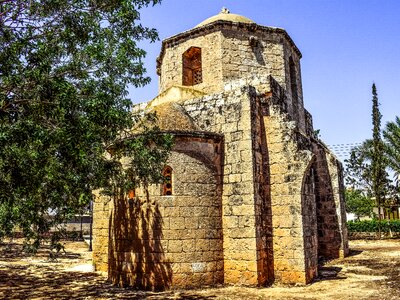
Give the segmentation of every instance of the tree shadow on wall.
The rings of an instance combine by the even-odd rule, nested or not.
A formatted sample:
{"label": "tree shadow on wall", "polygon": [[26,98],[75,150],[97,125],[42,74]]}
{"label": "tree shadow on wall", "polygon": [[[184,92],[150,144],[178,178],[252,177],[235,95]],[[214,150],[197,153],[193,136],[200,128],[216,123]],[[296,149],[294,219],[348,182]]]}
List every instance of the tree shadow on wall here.
{"label": "tree shadow on wall", "polygon": [[162,234],[163,221],[158,204],[138,199],[133,199],[127,200],[122,197],[114,199],[114,210],[110,217],[108,275],[110,280],[115,284],[122,286],[132,286],[138,289],[151,290],[163,290],[167,289],[171,286],[172,278],[172,270],[171,263],[166,259],[162,244],[163,232]]}

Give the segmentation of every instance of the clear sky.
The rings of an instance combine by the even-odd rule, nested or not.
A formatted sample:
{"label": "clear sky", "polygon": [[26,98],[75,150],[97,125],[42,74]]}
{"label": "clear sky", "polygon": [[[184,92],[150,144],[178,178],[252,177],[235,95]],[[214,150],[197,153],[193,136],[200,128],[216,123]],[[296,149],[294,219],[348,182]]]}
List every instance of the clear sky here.
{"label": "clear sky", "polygon": [[[372,136],[371,113],[372,102],[371,85],[376,82],[382,116],[382,125],[400,115],[400,0],[242,0],[163,0],[161,4],[154,7],[147,8],[141,12],[142,24],[158,29],[161,40],[181,32],[192,28],[205,19],[220,12],[222,7],[227,7],[231,12],[245,16],[262,25],[283,28],[287,31],[303,54],[301,61],[304,101],[305,107],[313,116],[315,130],[320,128],[322,139],[328,144],[342,144],[360,142]],[[144,64],[152,80],[151,84],[139,89],[130,88],[130,96],[134,103],[149,101],[157,95],[158,87],[158,79],[155,60],[159,53],[162,41],[152,44],[144,43],[140,44],[148,53]]]}

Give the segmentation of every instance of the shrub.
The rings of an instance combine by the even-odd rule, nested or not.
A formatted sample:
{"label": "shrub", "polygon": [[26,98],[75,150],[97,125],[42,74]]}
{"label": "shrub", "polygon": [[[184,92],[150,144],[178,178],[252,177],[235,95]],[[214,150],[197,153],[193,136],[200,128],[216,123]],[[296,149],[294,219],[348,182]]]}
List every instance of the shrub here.
{"label": "shrub", "polygon": [[[348,220],[347,225],[349,232],[378,232],[378,226],[379,220],[373,219],[374,220],[353,221],[349,221]],[[400,220],[381,220],[380,223],[381,232],[400,232]]]}

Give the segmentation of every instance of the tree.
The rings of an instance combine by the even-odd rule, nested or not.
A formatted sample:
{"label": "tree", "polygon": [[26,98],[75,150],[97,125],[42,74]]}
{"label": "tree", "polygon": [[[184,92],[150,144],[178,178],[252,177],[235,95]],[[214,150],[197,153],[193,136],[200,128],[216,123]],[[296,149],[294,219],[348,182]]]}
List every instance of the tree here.
{"label": "tree", "polygon": [[345,161],[346,163],[346,169],[345,174],[346,184],[353,190],[363,191],[363,193],[369,196],[373,196],[371,175],[372,171],[371,169],[372,147],[372,140],[366,140],[359,146],[352,148],[349,159]]}
{"label": "tree", "polygon": [[[380,221],[382,217],[381,214],[381,208],[383,201],[385,201],[387,178],[386,168],[384,156],[384,145],[381,136],[381,120],[382,116],[379,109],[379,105],[375,83],[372,86],[372,117],[373,129],[371,165],[371,173],[372,191],[376,201],[378,208],[378,217]],[[380,233],[380,227],[379,229],[379,235]]]}
{"label": "tree", "polygon": [[369,197],[364,195],[361,190],[347,189],[345,191],[345,195],[346,211],[349,213],[353,213],[356,215],[357,219],[364,216],[368,217],[372,217],[373,215],[374,200]]}
{"label": "tree", "polygon": [[387,160],[388,166],[395,172],[395,176],[398,180],[400,176],[400,119],[397,115],[394,122],[388,122],[383,132],[385,143],[384,148]]}
{"label": "tree", "polygon": [[[165,161],[172,144],[171,137],[160,134],[157,127],[146,127],[139,136],[132,137],[131,130],[137,120],[131,116],[131,102],[127,97],[127,85],[142,86],[149,82],[142,62],[145,52],[137,47],[137,41],[144,39],[154,41],[158,38],[156,30],[141,26],[139,10],[143,7],[158,4],[160,0],[0,0],[0,235],[10,234],[16,227],[20,228],[28,239],[37,247],[42,237],[51,227],[61,223],[87,205],[91,199],[93,190],[106,187],[109,192],[113,182],[118,182],[124,189],[131,185],[137,185],[161,179],[154,175]],[[130,155],[135,167],[124,169],[119,159],[123,155]],[[105,156],[106,150],[114,153],[110,159]]]}
{"label": "tree", "polygon": [[369,139],[363,142],[361,146],[356,147],[352,149],[349,160],[346,161],[347,165],[346,172],[346,182],[354,191],[359,192],[369,197],[374,199],[378,208],[378,218],[381,219],[381,208],[385,201],[387,193],[392,190],[391,181],[386,170],[387,166],[387,161],[384,150],[384,144],[381,137],[381,118],[382,116],[379,110],[379,103],[375,83],[372,86],[372,120],[373,130],[372,139]]}
{"label": "tree", "polygon": [[388,122],[383,132],[385,142],[384,146],[385,154],[389,168],[394,172],[395,182],[394,192],[391,198],[391,204],[395,204],[400,205],[399,189],[400,191],[400,119],[397,115],[394,122]]}

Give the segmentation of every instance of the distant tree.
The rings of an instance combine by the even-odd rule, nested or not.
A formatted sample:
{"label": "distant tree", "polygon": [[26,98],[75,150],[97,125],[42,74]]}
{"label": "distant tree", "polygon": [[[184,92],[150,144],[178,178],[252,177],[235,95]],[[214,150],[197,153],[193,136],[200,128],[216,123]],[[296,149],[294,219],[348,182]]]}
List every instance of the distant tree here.
{"label": "distant tree", "polygon": [[355,147],[351,150],[349,159],[346,160],[346,166],[345,175],[346,185],[350,187],[353,190],[358,190],[369,196],[372,196],[372,170],[371,166],[372,150],[372,140],[365,140],[361,145]]}
{"label": "distant tree", "polygon": [[386,155],[387,161],[388,166],[393,170],[397,179],[397,185],[399,185],[398,180],[400,176],[400,119],[397,115],[394,122],[388,122],[383,132],[384,142],[385,140],[384,150]]}
{"label": "distant tree", "polygon": [[381,120],[382,116],[379,109],[379,105],[375,83],[372,86],[372,118],[373,130],[372,146],[371,167],[371,171],[372,191],[376,201],[378,208],[378,217],[380,221],[382,217],[381,214],[381,206],[385,200],[387,180],[387,175],[384,154],[384,145],[381,136]]}
{"label": "distant tree", "polygon": [[[137,47],[137,41],[147,39],[154,42],[158,37],[156,30],[144,27],[139,22],[140,18],[139,9],[150,4],[158,4],[160,0],[0,0],[0,236],[12,233],[15,228],[22,230],[26,238],[37,248],[42,237],[51,227],[61,223],[88,205],[93,190],[106,187],[109,192],[113,182],[121,184],[123,190],[133,185],[147,184],[160,179],[156,174],[162,167],[172,143],[171,137],[159,133],[158,128],[149,126],[138,136],[132,136],[131,129],[137,120],[131,117],[131,102],[127,97],[127,85],[142,86],[149,82],[142,62],[145,52]],[[131,168],[125,169],[119,160],[122,155],[131,156]],[[112,152],[113,156],[106,158],[107,151]]]}
{"label": "distant tree", "polygon": [[381,137],[381,118],[382,116],[379,110],[379,103],[375,83],[372,86],[372,120],[373,130],[372,139],[364,141],[361,146],[353,148],[351,152],[350,157],[346,162],[346,183],[356,191],[360,191],[367,196],[374,199],[378,208],[378,218],[381,219],[381,208],[386,200],[386,196],[389,191],[392,190],[391,181],[386,170],[387,166],[387,160],[385,156],[385,147]]}
{"label": "distant tree", "polygon": [[358,219],[361,217],[373,217],[373,213],[374,201],[372,198],[365,195],[359,190],[350,189],[346,189],[345,191],[345,195],[346,211],[349,213],[354,213]]}

